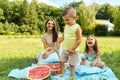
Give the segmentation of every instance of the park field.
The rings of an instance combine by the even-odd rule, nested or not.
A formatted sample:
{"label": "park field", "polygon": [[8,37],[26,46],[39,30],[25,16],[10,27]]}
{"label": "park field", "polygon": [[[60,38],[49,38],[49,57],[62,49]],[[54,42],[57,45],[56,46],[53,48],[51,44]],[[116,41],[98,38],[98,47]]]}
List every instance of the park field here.
{"label": "park field", "polygon": [[[17,68],[22,69],[26,67],[31,65],[32,63],[36,63],[36,60],[35,62],[34,58],[39,52],[44,50],[43,45],[40,39],[40,35],[12,35],[9,35],[5,36],[0,36],[0,80],[18,80],[18,79],[10,78],[7,77],[8,73],[13,69]],[[97,37],[98,43],[99,48],[101,52],[101,58],[106,64],[115,74],[118,79],[119,80],[120,80],[120,37]],[[85,41],[86,37],[83,37],[82,42],[80,46],[80,53],[82,54],[84,50],[85,45]],[[20,79],[21,80],[28,80],[26,79]],[[49,80],[49,77],[48,79],[45,80]]]}

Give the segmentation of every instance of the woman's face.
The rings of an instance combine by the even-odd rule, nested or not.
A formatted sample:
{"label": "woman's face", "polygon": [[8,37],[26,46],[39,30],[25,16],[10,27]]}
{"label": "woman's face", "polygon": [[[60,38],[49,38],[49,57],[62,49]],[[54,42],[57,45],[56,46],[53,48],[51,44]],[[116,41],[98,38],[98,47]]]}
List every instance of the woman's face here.
{"label": "woman's face", "polygon": [[54,26],[54,22],[50,20],[47,22],[46,28],[47,26],[47,30],[52,30]]}
{"label": "woman's face", "polygon": [[93,37],[89,36],[87,39],[87,44],[89,47],[94,45],[95,43],[95,39]]}

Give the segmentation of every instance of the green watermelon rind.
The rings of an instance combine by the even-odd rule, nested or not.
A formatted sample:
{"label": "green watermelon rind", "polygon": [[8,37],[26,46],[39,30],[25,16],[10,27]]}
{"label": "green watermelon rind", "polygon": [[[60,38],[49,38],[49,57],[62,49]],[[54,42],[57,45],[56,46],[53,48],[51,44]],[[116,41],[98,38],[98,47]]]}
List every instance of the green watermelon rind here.
{"label": "green watermelon rind", "polygon": [[[51,68],[49,66],[45,65],[39,65],[41,66],[37,66],[29,70],[27,75],[27,79],[34,80],[41,80],[47,78],[51,73]],[[37,79],[35,78],[31,78],[29,75],[31,70],[38,68],[39,67],[45,67],[49,69],[48,73],[49,71],[49,74],[48,75],[42,78]]]}

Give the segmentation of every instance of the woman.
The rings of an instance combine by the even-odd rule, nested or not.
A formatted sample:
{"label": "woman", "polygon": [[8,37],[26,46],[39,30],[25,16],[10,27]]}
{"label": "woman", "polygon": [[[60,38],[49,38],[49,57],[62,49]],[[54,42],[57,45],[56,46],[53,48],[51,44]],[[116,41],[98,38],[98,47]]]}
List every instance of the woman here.
{"label": "woman", "polygon": [[58,62],[59,58],[58,60],[58,55],[60,55],[56,53],[56,49],[59,54],[61,51],[61,49],[58,50],[59,46],[57,49],[57,45],[60,45],[58,44],[57,44],[61,37],[60,33],[57,31],[57,29],[56,24],[54,20],[50,18],[50,19],[47,20],[45,24],[46,32],[47,33],[43,34],[41,39],[43,43],[45,51],[40,53],[35,59],[38,60],[38,63],[43,64],[55,62]]}

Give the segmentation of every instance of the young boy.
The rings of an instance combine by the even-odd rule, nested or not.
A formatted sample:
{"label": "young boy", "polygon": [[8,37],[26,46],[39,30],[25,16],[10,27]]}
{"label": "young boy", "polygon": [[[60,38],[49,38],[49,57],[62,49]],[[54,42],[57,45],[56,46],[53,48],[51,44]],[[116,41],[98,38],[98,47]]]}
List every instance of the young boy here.
{"label": "young boy", "polygon": [[78,49],[79,49],[78,47],[80,44],[82,40],[82,32],[80,27],[77,23],[76,25],[76,11],[75,9],[71,7],[67,7],[63,12],[62,15],[63,21],[64,19],[65,25],[64,33],[63,37],[62,37],[60,42],[64,40],[63,52],[62,53],[60,59],[60,63],[61,67],[60,70],[60,74],[56,75],[59,76],[63,76],[64,74],[64,63],[68,61],[70,66],[70,78],[73,78],[74,77],[74,73],[75,67],[78,61]]}

